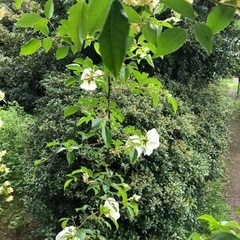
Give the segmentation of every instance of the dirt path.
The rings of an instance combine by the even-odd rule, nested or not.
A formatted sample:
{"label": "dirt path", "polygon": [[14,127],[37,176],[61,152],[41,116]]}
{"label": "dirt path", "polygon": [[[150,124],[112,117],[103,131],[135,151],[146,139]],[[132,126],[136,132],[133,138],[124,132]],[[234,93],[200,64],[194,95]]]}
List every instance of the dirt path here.
{"label": "dirt path", "polygon": [[228,200],[231,212],[231,218],[235,220],[240,221],[240,216],[235,213],[238,208],[240,208],[240,119],[236,117],[232,119],[231,119],[229,123],[229,128],[231,135],[229,145],[229,151],[227,159],[228,164],[229,168],[228,167],[230,181],[229,184],[228,196]]}

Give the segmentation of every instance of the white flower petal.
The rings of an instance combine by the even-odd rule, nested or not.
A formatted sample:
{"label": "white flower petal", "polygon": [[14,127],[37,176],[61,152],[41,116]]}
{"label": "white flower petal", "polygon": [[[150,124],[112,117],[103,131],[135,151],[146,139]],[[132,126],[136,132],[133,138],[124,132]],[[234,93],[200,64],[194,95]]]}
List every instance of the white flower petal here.
{"label": "white flower petal", "polygon": [[154,128],[150,130],[147,133],[147,143],[145,145],[145,154],[149,156],[150,155],[151,155],[154,149],[158,148],[160,144],[159,139],[159,135],[156,129]]}
{"label": "white flower petal", "polygon": [[[74,236],[76,233],[76,228],[73,226],[69,226],[71,227],[67,227],[62,230],[62,231],[58,233],[55,239],[58,240],[66,240],[70,237],[74,237]],[[78,239],[77,237],[76,240]]]}
{"label": "white flower petal", "polygon": [[95,77],[103,76],[103,71],[99,70],[98,70],[92,75]]}
{"label": "white flower petal", "polygon": [[81,80],[90,79],[92,78],[92,69],[91,68],[88,68],[84,69],[84,70],[81,76]]}
{"label": "white flower petal", "polygon": [[98,87],[97,86],[95,81],[90,81],[89,84],[89,86],[88,90],[94,90]]}

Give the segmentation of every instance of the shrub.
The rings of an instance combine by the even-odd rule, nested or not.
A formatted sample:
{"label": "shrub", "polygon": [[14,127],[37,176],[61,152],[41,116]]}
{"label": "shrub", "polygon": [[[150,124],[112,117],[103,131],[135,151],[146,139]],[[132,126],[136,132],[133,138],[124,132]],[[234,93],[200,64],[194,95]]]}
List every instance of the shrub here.
{"label": "shrub", "polygon": [[[125,117],[124,126],[133,125],[143,130],[148,130],[154,127],[160,132],[161,146],[149,157],[145,157],[141,160],[141,164],[132,166],[124,156],[114,157],[109,159],[110,168],[118,171],[132,188],[132,192],[142,196],[140,203],[140,213],[137,219],[130,220],[123,214],[119,220],[120,229],[112,234],[103,227],[107,239],[175,239],[185,239],[196,226],[195,219],[204,207],[200,199],[205,199],[206,191],[206,185],[219,179],[222,173],[222,160],[221,155],[226,146],[226,119],[229,108],[226,103],[225,94],[218,85],[210,84],[204,87],[198,88],[193,84],[184,85],[179,83],[171,82],[168,87],[176,94],[179,106],[177,114],[173,113],[166,99],[162,96],[158,109],[153,108],[151,101],[148,97],[130,95],[126,92],[115,92],[112,96],[118,103]],[[100,159],[97,161],[93,160],[94,149],[80,149],[75,152],[76,158],[75,163],[68,167],[65,154],[61,153],[56,155],[49,149],[44,148],[45,144],[50,141],[62,142],[68,139],[73,139],[80,143],[81,139],[78,131],[85,130],[75,126],[75,122],[78,117],[63,119],[63,108],[82,94],[78,86],[63,88],[63,82],[67,75],[53,73],[46,76],[42,83],[46,90],[46,96],[38,102],[36,110],[39,117],[37,122],[32,127],[30,142],[31,148],[28,153],[28,159],[25,164],[28,170],[25,176],[29,181],[25,189],[27,193],[25,203],[28,209],[42,224],[39,230],[44,232],[45,236],[54,236],[59,229],[57,221],[62,217],[73,216],[77,215],[75,209],[85,204],[96,205],[91,198],[91,192],[86,193],[86,184],[83,183],[81,175],[76,183],[71,184],[67,190],[63,191],[63,186],[66,174],[85,165],[97,172],[103,169]],[[34,178],[29,174],[33,166],[33,159],[41,158],[44,162],[37,167]],[[81,213],[80,220],[84,219],[84,213]],[[74,218],[77,224],[80,219]]]}
{"label": "shrub", "polygon": [[25,156],[25,151],[29,146],[26,140],[27,138],[27,131],[28,125],[33,121],[32,117],[24,113],[23,109],[15,102],[9,104],[9,109],[0,108],[0,118],[4,121],[4,125],[1,130],[0,141],[0,148],[7,151],[5,158],[7,165],[11,170],[9,174],[9,178],[12,182],[14,187],[17,187],[19,191],[24,181],[23,178],[23,172],[25,171],[23,163]]}

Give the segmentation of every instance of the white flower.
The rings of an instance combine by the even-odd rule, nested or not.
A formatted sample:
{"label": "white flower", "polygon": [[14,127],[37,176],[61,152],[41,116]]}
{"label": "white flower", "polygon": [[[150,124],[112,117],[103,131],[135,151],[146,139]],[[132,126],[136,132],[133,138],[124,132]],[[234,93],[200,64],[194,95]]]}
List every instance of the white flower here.
{"label": "white flower", "polygon": [[0,118],[0,128],[3,127],[4,123]]}
{"label": "white flower", "polygon": [[145,153],[143,154],[150,156],[152,153],[154,149],[158,148],[160,144],[159,139],[159,134],[158,134],[156,129],[154,128],[147,132],[145,139],[141,140],[137,135],[131,136],[130,135],[129,139],[126,144],[129,145],[129,140],[133,143],[140,146],[135,146],[136,151],[137,149],[138,156],[139,158],[143,151]]}
{"label": "white flower", "polygon": [[5,93],[1,91],[0,92],[0,100],[3,100],[5,97]]}
{"label": "white flower", "polygon": [[154,128],[150,130],[149,130],[146,135],[147,139],[147,141],[144,147],[145,149],[145,154],[149,156],[151,155],[154,149],[158,148],[160,144],[159,139],[159,135],[156,129]]}
{"label": "white flower", "polygon": [[86,68],[83,72],[81,76],[81,80],[83,80],[83,82],[80,86],[82,89],[87,90],[95,90],[97,87],[96,83],[95,78],[99,77],[103,75],[103,72],[100,70],[95,71],[95,72],[90,68]]}
{"label": "white flower", "polygon": [[107,198],[105,202],[104,207],[107,207],[109,212],[105,213],[106,217],[110,217],[116,220],[120,218],[119,208],[119,204],[114,198],[108,197],[110,198]]}
{"label": "white flower", "polygon": [[0,159],[4,156],[6,155],[6,150],[2,151],[0,151]]}
{"label": "white flower", "polygon": [[6,202],[11,202],[13,200],[13,196],[8,196],[10,197],[6,198]]}
{"label": "white flower", "polygon": [[58,233],[55,239],[58,240],[66,240],[70,239],[75,240],[80,240],[80,238],[76,237],[73,236],[77,233],[75,232],[77,232],[75,227],[73,226],[68,226],[70,227],[65,227],[62,231]]}

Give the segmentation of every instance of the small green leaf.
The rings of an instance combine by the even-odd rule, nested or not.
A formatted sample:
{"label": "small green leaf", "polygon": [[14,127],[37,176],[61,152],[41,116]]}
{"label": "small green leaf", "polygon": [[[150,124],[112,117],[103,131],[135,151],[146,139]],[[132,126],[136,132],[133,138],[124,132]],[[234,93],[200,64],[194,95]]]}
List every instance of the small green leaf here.
{"label": "small green leaf", "polygon": [[35,13],[28,13],[24,15],[18,20],[17,25],[21,27],[30,27],[34,25],[41,19],[42,19],[41,16]]}
{"label": "small green leaf", "polygon": [[104,119],[98,118],[94,119],[92,121],[92,128],[96,128],[96,127],[100,126],[100,125],[103,120]]}
{"label": "small green leaf", "polygon": [[169,96],[171,97],[168,97],[168,100],[171,105],[174,112],[175,113],[176,113],[178,108],[178,104],[176,100],[173,96]]}
{"label": "small green leaf", "polygon": [[212,10],[208,16],[206,24],[212,30],[213,34],[217,33],[224,29],[224,28],[228,26],[234,16],[235,12],[235,8],[224,5],[218,5]]}
{"label": "small green leaf", "polygon": [[56,52],[56,59],[59,60],[64,58],[68,55],[69,51],[69,48],[65,46],[62,46],[58,48]]}
{"label": "small green leaf", "polygon": [[138,153],[136,149],[132,149],[130,152],[129,156],[131,164],[133,165],[136,164],[138,157]]}
{"label": "small green leaf", "polygon": [[68,106],[64,111],[64,117],[67,117],[79,111],[80,109],[80,107],[76,106]]}
{"label": "small green leaf", "polygon": [[49,32],[48,24],[48,20],[45,18],[41,18],[34,26],[34,30],[35,32],[39,31],[45,35],[46,36],[48,36]]}
{"label": "small green leaf", "polygon": [[73,180],[74,179],[68,179],[64,184],[64,190],[68,187]]}
{"label": "small green leaf", "polygon": [[65,86],[68,86],[66,87],[70,86],[76,82],[77,82],[77,79],[75,78],[70,78],[66,80]]}
{"label": "small green leaf", "polygon": [[185,0],[161,0],[161,4],[162,3],[173,10],[184,16],[193,20],[194,20],[195,17],[194,10],[191,4]]}
{"label": "small green leaf", "polygon": [[45,15],[49,20],[53,15],[54,11],[54,5],[53,0],[49,0],[45,3],[44,7],[44,11]]}
{"label": "small green leaf", "polygon": [[103,62],[106,67],[115,77],[118,76],[121,67],[126,54],[128,43],[128,38],[129,26],[128,19],[125,13],[121,4],[118,0],[113,0],[112,4],[110,9],[99,39],[100,48],[100,52],[102,57]]}
{"label": "small green leaf", "polygon": [[49,52],[50,48],[51,50],[52,44],[52,39],[50,38],[44,38],[42,44],[44,49],[46,53]]}
{"label": "small green leaf", "polygon": [[106,18],[108,14],[109,9],[111,5],[112,0],[100,0],[102,1],[96,0],[92,0],[89,6],[88,15],[88,34],[90,35],[94,35],[96,31],[97,31],[101,30],[104,24]]}
{"label": "small green leaf", "polygon": [[23,2],[23,0],[15,0],[15,6],[18,10],[20,8]]}
{"label": "small green leaf", "polygon": [[194,29],[195,35],[200,44],[201,44],[208,54],[210,54],[212,50],[212,38],[213,34],[211,30],[206,24],[202,23],[196,23],[194,27]]}
{"label": "small green leaf", "polygon": [[107,126],[103,126],[102,129],[102,137],[107,148],[110,146],[112,139],[111,131],[110,130]]}
{"label": "small green leaf", "polygon": [[178,28],[170,28],[172,29],[168,29],[162,32],[158,39],[156,54],[153,56],[156,57],[163,56],[171,53],[177,50],[185,43],[187,36],[186,32],[184,29]]}
{"label": "small green leaf", "polygon": [[35,39],[32,39],[21,47],[20,54],[20,56],[25,56],[30,55],[34,53],[39,50],[39,49],[41,46],[41,40],[37,39],[33,38]]}
{"label": "small green leaf", "polygon": [[160,36],[162,29],[162,27],[159,27],[151,23],[147,23],[144,27],[142,33],[143,31],[143,34],[146,40],[151,43],[155,46],[157,46],[158,38]]}
{"label": "small green leaf", "polygon": [[128,17],[130,23],[140,23],[141,21],[141,16],[131,7],[124,5],[124,10],[126,13]]}
{"label": "small green leaf", "polygon": [[75,158],[75,156],[73,152],[71,150],[69,153],[68,151],[66,155],[68,164],[70,165],[74,162]]}
{"label": "small green leaf", "polygon": [[67,225],[70,219],[71,218],[62,218],[58,221],[63,223],[60,224],[62,225],[60,226],[64,229]]}

